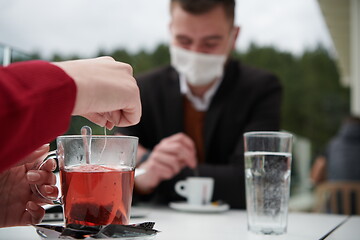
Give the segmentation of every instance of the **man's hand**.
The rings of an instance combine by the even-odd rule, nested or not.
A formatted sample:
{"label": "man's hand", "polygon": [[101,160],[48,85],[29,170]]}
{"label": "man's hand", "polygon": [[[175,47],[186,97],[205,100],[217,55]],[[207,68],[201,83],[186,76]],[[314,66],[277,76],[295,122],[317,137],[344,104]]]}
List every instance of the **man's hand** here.
{"label": "man's hand", "polygon": [[159,144],[155,146],[148,159],[138,167],[146,169],[146,173],[140,176],[135,179],[135,186],[137,191],[144,194],[148,194],[164,180],[167,180],[172,178],[181,171],[185,167],[195,168],[197,164],[195,145],[191,139],[186,135],[182,133],[178,133],[162,140]]}

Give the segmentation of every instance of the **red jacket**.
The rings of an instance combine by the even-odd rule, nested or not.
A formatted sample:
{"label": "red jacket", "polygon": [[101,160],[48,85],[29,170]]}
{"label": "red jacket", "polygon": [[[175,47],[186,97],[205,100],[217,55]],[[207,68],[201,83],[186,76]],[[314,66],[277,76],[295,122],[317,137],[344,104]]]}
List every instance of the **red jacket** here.
{"label": "red jacket", "polygon": [[0,168],[0,172],[4,170],[20,160],[42,145],[51,141],[57,136],[63,133],[67,130],[70,120],[71,114],[73,110],[76,96],[76,85],[72,78],[66,74],[63,70],[54,65],[44,61],[27,61],[29,62],[14,63],[7,67],[0,67]]}

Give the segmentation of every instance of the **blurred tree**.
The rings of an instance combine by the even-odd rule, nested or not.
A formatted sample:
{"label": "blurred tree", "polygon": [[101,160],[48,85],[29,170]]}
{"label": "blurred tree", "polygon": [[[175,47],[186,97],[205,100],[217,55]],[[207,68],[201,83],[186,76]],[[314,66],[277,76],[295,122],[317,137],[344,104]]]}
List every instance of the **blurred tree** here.
{"label": "blurred tree", "polygon": [[169,63],[170,61],[170,57],[169,48],[167,44],[160,44],[154,51],[152,55],[152,58],[154,66],[163,66]]}
{"label": "blurred tree", "polygon": [[334,60],[329,55],[327,51],[321,47],[319,47],[312,51],[306,51],[300,60],[299,65],[301,69],[303,83],[302,86],[304,94],[301,95],[302,101],[302,107],[300,110],[303,116],[302,121],[298,123],[299,131],[301,128],[302,135],[307,137],[312,140],[313,146],[315,151],[320,152],[329,139],[334,136],[344,117],[349,114],[349,108],[350,104],[349,99],[349,90],[341,87],[339,73]]}
{"label": "blurred tree", "polygon": [[341,121],[349,112],[349,90],[344,88],[340,84],[338,70],[334,61],[329,54],[326,49],[320,46],[313,50],[307,50],[300,56],[295,56],[287,52],[282,52],[271,47],[258,47],[253,44],[248,51],[242,54],[235,52],[234,56],[240,59],[245,63],[269,70],[277,75],[282,82],[284,88],[282,112],[282,128],[286,130],[307,138],[312,142],[312,153],[316,154],[322,151],[328,140],[334,135],[341,123]]}

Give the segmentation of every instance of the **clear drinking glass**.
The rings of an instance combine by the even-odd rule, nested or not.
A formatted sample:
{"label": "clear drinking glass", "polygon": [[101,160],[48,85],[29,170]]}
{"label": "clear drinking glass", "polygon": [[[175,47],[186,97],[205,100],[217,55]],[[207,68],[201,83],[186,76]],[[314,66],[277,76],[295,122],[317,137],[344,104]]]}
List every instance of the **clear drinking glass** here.
{"label": "clear drinking glass", "polygon": [[249,132],[244,134],[245,154],[245,171],[248,230],[256,233],[269,234],[281,234],[286,233],[287,229],[288,202],[289,198],[292,152],[292,135],[284,132]]}

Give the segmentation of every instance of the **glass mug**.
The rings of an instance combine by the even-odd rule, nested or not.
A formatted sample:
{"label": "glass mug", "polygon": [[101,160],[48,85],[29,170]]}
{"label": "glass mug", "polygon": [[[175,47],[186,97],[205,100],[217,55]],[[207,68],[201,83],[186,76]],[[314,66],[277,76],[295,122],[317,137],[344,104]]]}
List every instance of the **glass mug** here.
{"label": "glass mug", "polygon": [[[84,141],[84,137],[80,135],[74,136],[61,136],[57,138],[57,145],[56,156],[59,164],[61,185],[61,193],[59,199],[50,199],[42,195],[38,189],[37,185],[32,185],[32,190],[37,194],[46,199],[51,201],[56,204],[62,204],[64,213],[65,224],[77,224],[89,226],[116,224],[120,224],[125,225],[129,223],[131,205],[134,182],[134,173],[136,161],[136,155],[138,143],[138,138],[130,136],[91,136],[88,143]],[[38,168],[45,164],[45,160]]]}

